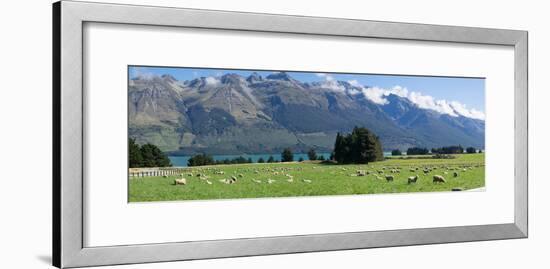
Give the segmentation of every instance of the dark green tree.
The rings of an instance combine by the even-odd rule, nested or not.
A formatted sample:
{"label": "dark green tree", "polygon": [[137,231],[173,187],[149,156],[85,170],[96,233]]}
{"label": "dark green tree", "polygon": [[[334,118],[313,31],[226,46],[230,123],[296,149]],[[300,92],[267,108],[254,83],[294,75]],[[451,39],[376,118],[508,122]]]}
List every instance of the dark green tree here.
{"label": "dark green tree", "polygon": [[141,154],[140,147],[139,145],[135,143],[135,139],[131,138],[129,138],[129,143],[128,147],[129,151],[129,167],[131,168],[142,167],[143,163],[143,159]]}
{"label": "dark green tree", "polygon": [[303,157],[300,157],[298,161],[301,162],[303,162],[304,161]]}
{"label": "dark green tree", "polygon": [[290,148],[285,148],[281,154],[281,162],[291,162],[295,159],[294,158],[293,154]]}
{"label": "dark green tree", "polygon": [[393,155],[391,156],[401,156],[402,154],[402,152],[398,149],[394,149],[396,150],[392,150],[391,154]]}
{"label": "dark green tree", "polygon": [[[413,147],[412,147],[407,149],[407,155],[425,155],[429,154],[429,150],[427,148]],[[441,153],[443,152],[439,152],[436,148],[436,151],[434,152],[433,150],[435,149],[432,149],[432,153]]]}
{"label": "dark green tree", "polygon": [[467,147],[466,150],[467,153],[472,154],[477,152],[477,150],[473,147]]}
{"label": "dark green tree", "polygon": [[318,158],[318,160],[323,161],[325,161],[325,157],[322,155],[321,154]]}
{"label": "dark green tree", "polygon": [[273,156],[270,156],[267,161],[267,163],[271,163],[275,162],[275,160]]}
{"label": "dark green tree", "polygon": [[[195,155],[188,160],[188,166],[193,166],[212,165],[217,163],[221,163],[221,160],[220,162],[216,162],[214,161],[212,156],[205,154],[199,154]],[[228,160],[224,160],[223,163],[227,163],[229,162]]]}
{"label": "dark green tree", "polygon": [[315,149],[311,148],[307,153],[309,161],[310,160],[317,160],[317,155]]}
{"label": "dark green tree", "polygon": [[358,163],[365,164],[369,162],[379,161],[383,160],[383,154],[381,146],[379,139],[376,135],[366,128],[355,127],[352,132],[350,136],[350,145],[349,149],[351,158],[350,163]]}
{"label": "dark green tree", "polygon": [[379,161],[383,160],[383,153],[381,143],[379,139],[376,135],[366,128],[360,127],[355,127],[351,134],[343,135],[339,133],[337,134],[335,144],[333,155],[335,160],[339,163],[359,163],[364,164],[370,162]]}
{"label": "dark green tree", "polygon": [[258,163],[265,163],[265,161],[261,156],[258,160]]}
{"label": "dark green tree", "polygon": [[142,162],[142,167],[167,167],[172,165],[168,157],[156,146],[152,144],[148,143],[141,146],[140,150],[143,161]]}
{"label": "dark green tree", "polygon": [[338,132],[336,136],[333,154],[334,156],[334,160],[338,162],[339,163],[343,163],[344,161],[344,157],[346,153],[344,152],[345,144],[343,135],[342,135]]}

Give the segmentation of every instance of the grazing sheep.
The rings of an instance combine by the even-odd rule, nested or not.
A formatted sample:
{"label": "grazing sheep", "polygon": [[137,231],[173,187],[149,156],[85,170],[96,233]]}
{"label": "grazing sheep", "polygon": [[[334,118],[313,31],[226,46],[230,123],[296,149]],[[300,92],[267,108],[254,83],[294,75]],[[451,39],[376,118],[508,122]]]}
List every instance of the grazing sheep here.
{"label": "grazing sheep", "polygon": [[186,179],[187,178],[178,178],[174,180],[174,185],[185,185],[187,184]]}
{"label": "grazing sheep", "polygon": [[267,179],[268,184],[271,184],[277,181],[269,178],[268,181]]}
{"label": "grazing sheep", "polygon": [[207,184],[212,185],[212,182],[208,180],[206,180],[206,182]]}
{"label": "grazing sheep", "polygon": [[366,172],[363,170],[358,170],[356,171],[357,175],[358,176],[366,176]]}
{"label": "grazing sheep", "polygon": [[394,179],[395,178],[391,175],[386,175],[385,178],[387,182],[393,181]]}
{"label": "grazing sheep", "polygon": [[415,183],[416,183],[419,176],[417,174],[416,176],[412,176],[408,177],[408,184]]}
{"label": "grazing sheep", "polygon": [[193,177],[193,174],[192,173],[188,173],[187,176],[192,177]]}
{"label": "grazing sheep", "polygon": [[385,172],[383,170],[379,170],[377,171],[379,174],[383,174]]}
{"label": "grazing sheep", "polygon": [[312,183],[312,181],[307,179],[303,179],[302,181],[306,183]]}
{"label": "grazing sheep", "polygon": [[243,176],[243,174],[240,174],[237,176],[242,178]]}
{"label": "grazing sheep", "polygon": [[222,183],[226,184],[230,184],[234,183],[234,181],[229,179],[220,179],[219,181]]}
{"label": "grazing sheep", "polygon": [[166,175],[161,176],[164,178],[168,178],[168,176]]}
{"label": "grazing sheep", "polygon": [[445,171],[443,173],[446,175],[449,173]]}
{"label": "grazing sheep", "polygon": [[458,177],[459,176],[458,172],[454,172],[453,175],[453,177]]}
{"label": "grazing sheep", "polygon": [[286,180],[289,182],[292,183],[293,182],[293,178],[292,177]]}
{"label": "grazing sheep", "polygon": [[434,175],[433,178],[433,183],[444,183],[446,182],[444,177],[440,175]]}
{"label": "grazing sheep", "polygon": [[226,173],[223,171],[218,171],[217,170],[216,174],[222,175]]}
{"label": "grazing sheep", "polygon": [[233,176],[231,176],[231,181],[236,182],[237,181],[237,177]]}
{"label": "grazing sheep", "polygon": [[262,183],[260,180],[252,179],[253,182],[261,184],[259,183]]}
{"label": "grazing sheep", "polygon": [[411,172],[415,172],[416,170],[412,168],[408,170]]}

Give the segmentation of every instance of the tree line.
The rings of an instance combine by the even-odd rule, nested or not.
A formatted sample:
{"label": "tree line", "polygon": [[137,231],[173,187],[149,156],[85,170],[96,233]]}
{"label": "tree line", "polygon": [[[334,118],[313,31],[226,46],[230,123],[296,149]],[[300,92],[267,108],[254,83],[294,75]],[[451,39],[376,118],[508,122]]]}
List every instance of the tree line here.
{"label": "tree line", "polygon": [[135,142],[135,139],[129,138],[128,150],[129,154],[129,168],[150,167],[168,167],[172,166],[171,162],[164,152],[163,152],[156,146],[152,144],[148,143],[141,146]]}
{"label": "tree line", "polygon": [[[251,158],[247,158],[240,156],[232,159],[214,160],[213,155],[201,154],[197,154],[188,159],[188,166],[218,165],[223,164],[234,164],[255,163]],[[276,159],[271,155],[267,160],[261,157],[257,160],[257,163],[269,163],[286,162],[290,162],[294,161],[294,154],[290,148],[285,148],[281,153],[280,161]],[[314,149],[311,149],[308,153],[309,160],[319,160],[324,161],[325,157],[321,154],[318,158]],[[297,161],[301,162],[305,160],[301,157]]]}
{"label": "tree line", "polygon": [[[477,149],[473,147],[467,147],[465,151],[461,145],[451,145],[453,146],[448,146],[437,148],[433,148],[430,150],[424,147],[411,147],[406,150],[407,155],[417,155],[440,154],[461,154],[466,153],[470,154],[477,153],[481,153],[482,151],[481,149]],[[392,156],[399,156],[403,153],[398,149],[394,149],[396,150],[392,150]]]}

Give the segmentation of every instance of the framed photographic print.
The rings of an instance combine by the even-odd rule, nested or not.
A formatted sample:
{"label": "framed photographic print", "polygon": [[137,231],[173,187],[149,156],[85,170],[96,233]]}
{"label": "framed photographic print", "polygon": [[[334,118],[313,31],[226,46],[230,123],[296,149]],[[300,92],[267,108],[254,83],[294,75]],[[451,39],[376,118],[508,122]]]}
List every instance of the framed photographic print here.
{"label": "framed photographic print", "polygon": [[53,263],[57,268],[185,260],[503,239],[527,238],[527,35],[525,31],[203,10],[63,1],[53,4],[54,163],[53,168]]}

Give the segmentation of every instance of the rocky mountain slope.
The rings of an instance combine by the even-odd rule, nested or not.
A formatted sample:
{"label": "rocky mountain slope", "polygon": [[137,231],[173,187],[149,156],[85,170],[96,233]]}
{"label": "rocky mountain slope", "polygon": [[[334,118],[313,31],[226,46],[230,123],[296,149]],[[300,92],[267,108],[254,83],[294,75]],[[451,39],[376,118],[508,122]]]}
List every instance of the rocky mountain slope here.
{"label": "rocky mountain slope", "polygon": [[296,151],[306,151],[313,146],[321,151],[331,151],[336,132],[348,132],[355,126],[365,126],[380,136],[384,149],[405,149],[410,146],[437,147],[457,144],[484,148],[484,121],[460,116],[456,117],[420,108],[406,98],[391,94],[387,96],[388,103],[383,105],[373,102],[360,93],[360,88],[343,81],[303,83],[282,72],[263,77],[255,73],[246,78],[236,74],[226,74],[220,77],[203,77],[188,81],[178,81],[170,75],[132,78],[129,82],[129,136],[135,138],[138,143],[152,142],[164,150],[179,154],[191,154],[201,152],[212,154],[279,153],[284,147],[291,147]]}

